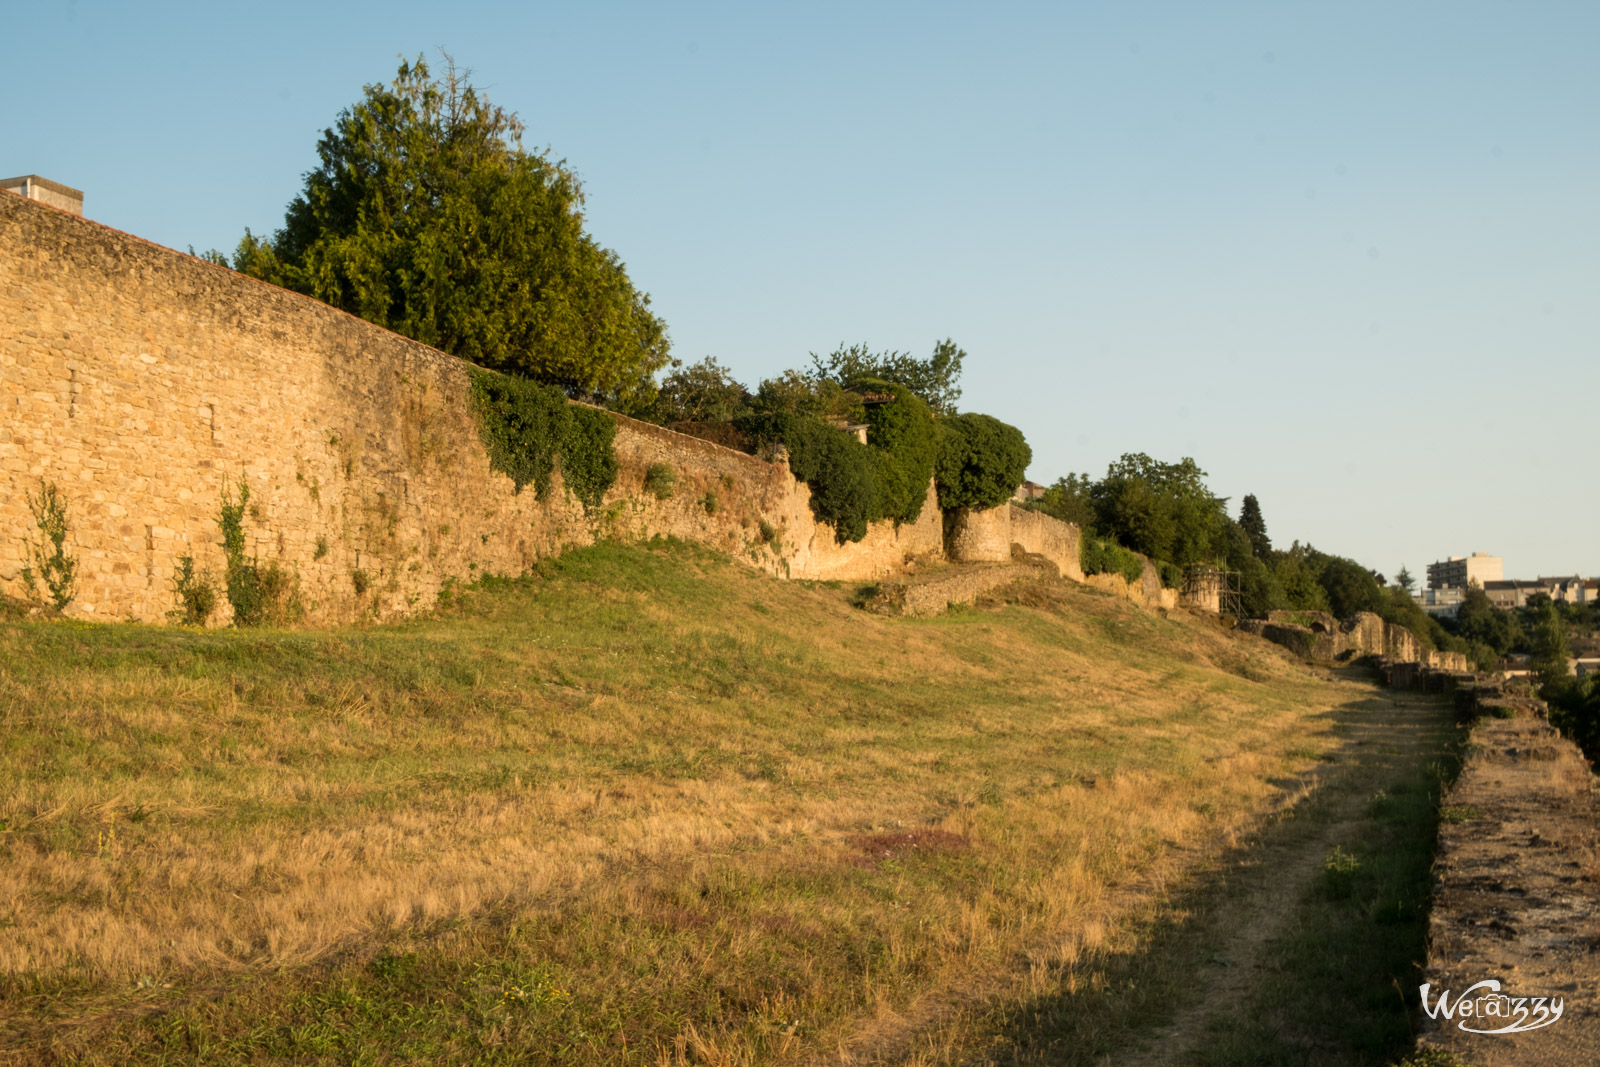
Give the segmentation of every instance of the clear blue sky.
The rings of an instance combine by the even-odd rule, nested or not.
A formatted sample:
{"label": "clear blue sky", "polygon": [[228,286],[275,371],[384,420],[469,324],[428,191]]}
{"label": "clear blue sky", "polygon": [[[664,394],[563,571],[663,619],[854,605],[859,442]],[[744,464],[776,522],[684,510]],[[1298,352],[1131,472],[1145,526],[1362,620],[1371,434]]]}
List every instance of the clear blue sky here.
{"label": "clear blue sky", "polygon": [[1504,555],[1508,574],[1600,573],[1600,11],[1598,3],[1339,3],[792,4],[35,4],[7,11],[0,46],[8,86],[0,121],[0,176],[33,172],[84,189],[89,217],[173,247],[232,249],[244,228],[272,231],[311,165],[318,133],[370,83],[391,79],[399,56],[446,49],[586,180],[590,229],[619,253],[668,323],[680,359],[714,355],[751,384],[845,341],[924,354],[948,335],[969,351],[963,404],[1022,426],[1034,448],[1033,479],[1103,469],[1123,451],[1196,458],[1221,496],[1257,494],[1276,542],[1299,538],[1392,572],[1474,549]]}

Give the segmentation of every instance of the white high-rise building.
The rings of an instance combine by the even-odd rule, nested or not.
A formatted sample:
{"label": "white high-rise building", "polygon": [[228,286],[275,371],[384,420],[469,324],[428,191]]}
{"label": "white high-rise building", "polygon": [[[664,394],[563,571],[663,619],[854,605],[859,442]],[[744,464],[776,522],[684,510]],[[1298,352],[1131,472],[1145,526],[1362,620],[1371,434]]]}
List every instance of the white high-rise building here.
{"label": "white high-rise building", "polygon": [[1503,561],[1501,557],[1475,552],[1468,556],[1452,556],[1448,560],[1429,564],[1427,568],[1428,587],[1432,589],[1455,588],[1465,588],[1474,582],[1481,586],[1490,581],[1500,581],[1503,577]]}

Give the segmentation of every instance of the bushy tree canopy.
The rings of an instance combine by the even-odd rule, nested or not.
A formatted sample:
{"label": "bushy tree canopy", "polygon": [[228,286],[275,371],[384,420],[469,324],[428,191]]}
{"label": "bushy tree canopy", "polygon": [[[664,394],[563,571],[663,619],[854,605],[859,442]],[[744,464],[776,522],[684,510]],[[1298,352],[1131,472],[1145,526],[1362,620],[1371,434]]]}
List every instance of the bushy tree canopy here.
{"label": "bushy tree canopy", "polygon": [[488,367],[562,386],[570,392],[638,409],[654,395],[653,374],[667,363],[669,343],[664,323],[649,310],[649,297],[634,288],[619,258],[583,231],[581,184],[568,166],[522,147],[523,124],[515,115],[494,105],[451,66],[443,80],[435,80],[421,57],[401,66],[391,85],[366,85],[362,100],[344,111],[318,143],[319,166],[305,175],[304,190],[288,206],[284,227],[265,240],[246,232],[233,261],[236,269],[328,302],[380,325]]}
{"label": "bushy tree canopy", "polygon": [[[905,385],[865,377],[851,384],[855,391],[872,395],[880,401],[864,405],[868,445],[877,453],[880,502],[885,516],[899,522],[913,522],[920,516],[934,471],[937,449],[935,425],[927,404]],[[880,399],[885,396],[892,398],[885,402]]]}
{"label": "bushy tree canopy", "polygon": [[866,345],[840,346],[826,357],[811,353],[812,368],[809,376],[846,385],[864,378],[880,379],[904,385],[926,402],[933,412],[940,415],[953,415],[962,392],[959,383],[965,352],[949,338],[936,344],[929,358],[921,361],[908,353],[899,351],[873,352]]}
{"label": "bushy tree canopy", "polygon": [[1033,454],[1020,430],[988,415],[968,413],[938,419],[939,451],[936,469],[938,499],[942,509],[994,507],[1009,500],[1023,480]]}
{"label": "bushy tree canopy", "polygon": [[759,447],[782,445],[787,449],[790,468],[796,478],[807,483],[811,496],[810,504],[815,519],[833,526],[838,543],[860,541],[866,534],[869,522],[885,517],[877,467],[872,450],[846,432],[813,415],[783,411],[753,413],[738,417],[735,424]]}
{"label": "bushy tree canopy", "polygon": [[746,387],[733,378],[730,370],[709,356],[697,363],[686,366],[674,360],[672,368],[662,379],[656,398],[648,412],[650,420],[666,425],[678,422],[728,422],[748,408],[751,395]]}
{"label": "bushy tree canopy", "polygon": [[1143,453],[1125,454],[1108,468],[1107,476],[1091,488],[1099,530],[1130,548],[1154,559],[1169,561],[1183,567],[1214,560],[1224,553],[1223,533],[1225,517],[1224,502],[1211,494],[1205,483],[1205,473],[1188,456],[1176,464],[1160,462]]}

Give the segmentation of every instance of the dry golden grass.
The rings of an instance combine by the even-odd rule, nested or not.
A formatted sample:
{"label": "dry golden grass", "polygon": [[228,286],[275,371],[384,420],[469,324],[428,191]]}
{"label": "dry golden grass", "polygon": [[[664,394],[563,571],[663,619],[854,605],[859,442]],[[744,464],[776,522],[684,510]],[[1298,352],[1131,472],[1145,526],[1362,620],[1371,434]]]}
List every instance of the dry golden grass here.
{"label": "dry golden grass", "polygon": [[[1352,695],[1271,649],[1187,617],[1160,618],[1093,591],[1056,590],[1035,606],[996,604],[931,621],[888,620],[851,609],[848,590],[767,580],[694,549],[603,547],[566,556],[534,579],[472,593],[461,608],[400,626],[321,633],[199,632],[58,622],[0,624],[0,1051],[96,1061],[338,1059],[348,1039],[389,1049],[373,1063],[497,1058],[561,1046],[579,1061],[743,1064],[862,1052],[912,1027],[951,998],[1016,986],[987,976],[1044,975],[1092,948],[1132,905],[1296,795],[1293,780],[1334,744],[1328,711]],[[415,1047],[383,1040],[394,1019],[432,1004]],[[531,974],[570,992],[533,1008],[509,993]],[[328,1034],[325,1003],[338,990],[360,1002]]]}

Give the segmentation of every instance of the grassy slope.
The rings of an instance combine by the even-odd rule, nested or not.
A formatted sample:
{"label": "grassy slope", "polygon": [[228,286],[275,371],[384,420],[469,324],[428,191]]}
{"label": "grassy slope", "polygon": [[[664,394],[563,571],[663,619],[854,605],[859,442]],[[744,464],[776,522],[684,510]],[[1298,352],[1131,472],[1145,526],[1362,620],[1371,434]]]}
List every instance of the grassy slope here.
{"label": "grassy slope", "polygon": [[768,580],[694,548],[604,546],[567,555],[530,579],[472,593],[455,609],[398,626],[325,632],[207,632],[57,622],[0,624],[0,1055],[107,1062],[529,1062],[783,1061],[843,1047],[869,1055],[956,996],[1022,997],[1028,977],[1077,959],[1135,900],[1285,801],[1284,783],[1334,747],[1331,710],[1351,697],[1260,642],[1235,641],[1196,621],[1162,619],[1087,589],[925,621],[884,620],[849,608],[848,590]]}

